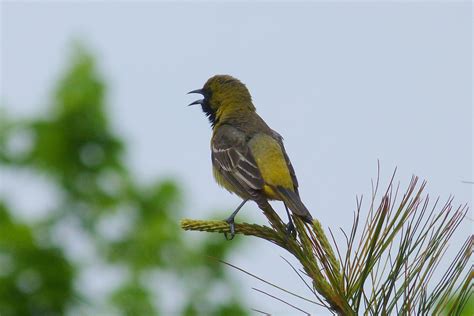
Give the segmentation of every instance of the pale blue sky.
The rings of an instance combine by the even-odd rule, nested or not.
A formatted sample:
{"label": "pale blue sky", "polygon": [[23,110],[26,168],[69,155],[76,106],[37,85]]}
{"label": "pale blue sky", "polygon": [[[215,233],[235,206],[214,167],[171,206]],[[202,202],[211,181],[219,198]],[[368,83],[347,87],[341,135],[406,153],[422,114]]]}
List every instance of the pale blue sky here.
{"label": "pale blue sky", "polygon": [[[275,3],[174,3],[105,1],[101,2],[1,3],[1,76],[0,97],[8,112],[20,115],[42,113],[54,83],[67,60],[71,39],[82,38],[98,57],[100,68],[109,83],[108,103],[116,130],[129,141],[128,161],[145,181],[164,176],[177,176],[186,189],[188,216],[204,218],[216,210],[228,209],[223,218],[239,203],[239,199],[218,187],[212,180],[209,147],[210,127],[200,109],[185,107],[196,98],[185,94],[199,87],[213,74],[231,74],[246,83],[252,94],[258,113],[285,138],[285,144],[299,178],[301,195],[309,209],[325,226],[350,228],[356,195],[370,195],[370,179],[376,177],[377,158],[382,168],[382,180],[387,180],[396,166],[402,186],[408,183],[413,173],[428,181],[427,192],[445,199],[453,193],[457,202],[472,204],[473,186],[460,181],[473,179],[472,44],[472,10],[470,2],[355,2]],[[309,295],[279,256],[284,253],[269,244],[252,240],[244,246],[232,261],[258,275]],[[252,291],[249,287],[261,284],[233,270],[236,279],[245,279],[243,291],[248,293],[250,306],[274,313],[288,311],[286,307]],[[1,176],[0,195],[18,196],[18,187],[30,182],[28,176],[19,180]],[[264,223],[263,217],[250,202],[242,212],[257,222]],[[470,233],[472,222],[465,222],[456,243]],[[32,186],[32,203],[45,202],[44,194],[35,194],[37,187]],[[11,197],[25,208],[29,203]]]}

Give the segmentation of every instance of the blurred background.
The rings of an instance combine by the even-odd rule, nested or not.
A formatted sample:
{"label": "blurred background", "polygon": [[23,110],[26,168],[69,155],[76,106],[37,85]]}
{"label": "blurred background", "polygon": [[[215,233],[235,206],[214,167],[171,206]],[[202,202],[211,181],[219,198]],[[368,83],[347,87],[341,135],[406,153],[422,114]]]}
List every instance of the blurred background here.
{"label": "blurred background", "polygon": [[[216,261],[222,259],[307,298],[312,294],[280,256],[297,265],[290,256],[269,243],[239,236],[229,243],[223,236],[179,230],[180,218],[225,219],[241,200],[218,187],[212,179],[209,146],[211,128],[200,109],[185,107],[196,98],[185,93],[201,87],[213,74],[231,74],[247,84],[260,115],[285,138],[285,144],[298,176],[302,200],[326,228],[350,230],[356,196],[370,197],[372,179],[376,178],[379,160],[382,189],[397,166],[397,179],[404,188],[413,173],[428,181],[427,192],[444,202],[452,193],[457,203],[472,205],[473,182],[472,41],[472,4],[468,2],[364,2],[242,3],[130,1],[65,2],[42,1],[0,2],[0,315],[249,315],[255,309],[276,315],[295,314],[293,309],[251,289],[260,288],[316,314],[326,315],[324,310],[281,294],[265,284]],[[455,254],[472,230],[472,210],[454,237],[446,258]],[[265,224],[266,220],[254,204],[248,203],[236,219]],[[343,233],[335,233],[337,243],[344,243]],[[282,216],[285,211],[280,203],[273,203]]]}

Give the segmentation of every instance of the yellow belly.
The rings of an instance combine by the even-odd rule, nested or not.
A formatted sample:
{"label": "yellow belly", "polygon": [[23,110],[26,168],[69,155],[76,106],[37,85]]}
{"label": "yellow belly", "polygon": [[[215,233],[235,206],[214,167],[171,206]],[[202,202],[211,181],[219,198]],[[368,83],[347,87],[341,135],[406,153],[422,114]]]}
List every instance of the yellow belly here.
{"label": "yellow belly", "polygon": [[265,184],[263,189],[265,194],[268,199],[273,200],[281,200],[281,199],[271,187]]}
{"label": "yellow belly", "polygon": [[294,186],[292,178],[285,158],[282,149],[277,141],[268,135],[261,134],[253,137],[249,144],[250,149],[260,171],[262,177],[266,185],[264,187],[264,191],[271,199],[278,199],[276,193],[271,188],[271,186],[279,186],[293,190]]}

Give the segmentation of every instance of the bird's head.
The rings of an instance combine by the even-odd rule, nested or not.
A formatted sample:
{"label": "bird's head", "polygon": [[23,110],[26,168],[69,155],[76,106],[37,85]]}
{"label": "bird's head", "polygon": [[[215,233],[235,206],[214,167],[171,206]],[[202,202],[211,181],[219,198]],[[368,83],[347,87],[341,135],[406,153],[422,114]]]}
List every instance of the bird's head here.
{"label": "bird's head", "polygon": [[215,75],[206,82],[203,88],[191,91],[188,93],[197,93],[203,95],[204,98],[193,102],[190,105],[200,104],[204,113],[208,116],[212,126],[216,124],[222,116],[228,113],[236,111],[255,111],[255,108],[252,103],[251,96],[246,86],[240,80],[228,75]]}

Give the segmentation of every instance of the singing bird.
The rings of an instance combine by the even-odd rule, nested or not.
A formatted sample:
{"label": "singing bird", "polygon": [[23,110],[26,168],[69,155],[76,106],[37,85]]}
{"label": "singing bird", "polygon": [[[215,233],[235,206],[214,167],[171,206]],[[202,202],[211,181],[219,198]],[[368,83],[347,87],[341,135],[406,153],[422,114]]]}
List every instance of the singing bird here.
{"label": "singing bird", "polygon": [[283,200],[289,219],[287,226],[287,232],[291,234],[295,230],[288,208],[305,222],[312,223],[312,216],[299,197],[298,184],[294,169],[284,148],[282,136],[270,128],[257,113],[250,94],[246,86],[240,80],[228,75],[216,75],[207,80],[203,88],[188,92],[202,94],[204,98],[193,102],[189,105],[201,105],[203,111],[208,118],[212,127],[211,150],[211,156],[214,177],[217,183],[232,193],[236,194],[244,200],[226,220],[230,224],[231,240],[235,234],[234,218],[243,205],[249,200],[257,201],[266,200]]}

